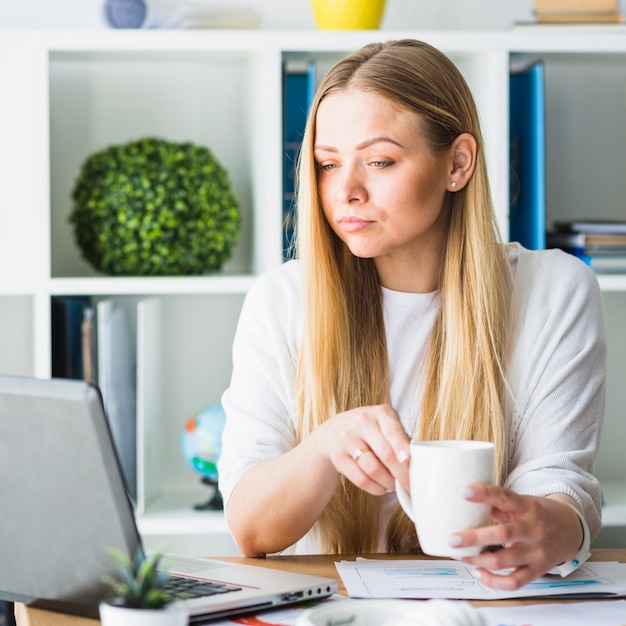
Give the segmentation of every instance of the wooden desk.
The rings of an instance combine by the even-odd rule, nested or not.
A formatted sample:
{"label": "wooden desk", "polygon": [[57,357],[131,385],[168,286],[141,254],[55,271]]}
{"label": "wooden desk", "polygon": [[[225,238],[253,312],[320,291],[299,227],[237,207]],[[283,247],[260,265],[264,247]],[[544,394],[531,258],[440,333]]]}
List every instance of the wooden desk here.
{"label": "wooden desk", "polygon": [[[283,570],[310,574],[325,577],[337,578],[338,584],[338,594],[347,595],[345,587],[333,563],[339,559],[351,559],[346,555],[308,555],[306,556],[284,556],[270,557],[263,559],[254,559],[242,557],[216,557],[224,560]],[[17,626],[96,626],[100,624],[98,620],[84,618],[30,608],[17,603],[15,610]],[[618,561],[626,564],[626,549],[594,549],[591,560],[596,561]],[[498,604],[507,603],[512,605],[517,604],[534,604],[546,602],[576,602],[576,600],[550,600],[528,599],[526,600],[497,600]],[[415,555],[364,555],[370,558],[415,558]],[[495,602],[477,601],[474,605],[489,605]],[[418,558],[429,558],[421,556]]]}

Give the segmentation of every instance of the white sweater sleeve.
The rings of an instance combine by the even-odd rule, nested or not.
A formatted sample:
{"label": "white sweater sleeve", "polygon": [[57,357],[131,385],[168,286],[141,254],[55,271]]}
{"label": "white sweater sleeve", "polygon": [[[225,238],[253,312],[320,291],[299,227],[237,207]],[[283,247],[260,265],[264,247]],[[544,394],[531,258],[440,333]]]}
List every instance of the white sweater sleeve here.
{"label": "white sweater sleeve", "polygon": [[260,277],[247,294],[240,316],[233,345],[233,371],[230,386],[223,394],[222,402],[227,418],[222,440],[222,451],[218,464],[219,485],[223,498],[227,502],[236,484],[244,472],[255,463],[285,453],[295,445],[293,390],[301,312],[298,263],[293,260]]}
{"label": "white sweater sleeve", "polygon": [[518,292],[518,328],[510,366],[509,375],[515,400],[506,407],[509,460],[509,474],[505,485],[520,493],[542,496],[555,493],[568,494],[581,505],[593,537],[599,531],[601,519],[599,483],[593,474],[604,414],[605,401],[606,344],[602,298],[595,274],[581,261],[559,250],[530,252],[520,248],[517,263],[514,267]]}

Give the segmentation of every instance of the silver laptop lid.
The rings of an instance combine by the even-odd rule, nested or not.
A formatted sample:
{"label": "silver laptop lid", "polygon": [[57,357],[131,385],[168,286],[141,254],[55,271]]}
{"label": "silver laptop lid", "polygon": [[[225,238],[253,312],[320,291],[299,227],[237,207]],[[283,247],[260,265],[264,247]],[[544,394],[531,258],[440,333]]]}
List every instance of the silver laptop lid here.
{"label": "silver laptop lid", "polygon": [[[114,573],[114,567],[106,553],[108,547],[115,547],[133,555],[140,544],[131,506],[115,506],[128,499],[114,446],[100,443],[110,439],[107,422],[103,417],[102,401],[98,389],[84,382],[58,379],[45,380],[0,375],[0,499],[2,510],[0,517],[0,599],[24,602],[37,606],[73,610],[78,605],[93,608],[107,591],[101,580],[104,573]],[[82,494],[79,502],[67,494]]]}
{"label": "silver laptop lid", "polygon": [[[0,500],[3,504],[0,519],[0,599],[24,602],[33,606],[97,617],[99,602],[108,591],[101,581],[104,574],[115,574],[115,569],[107,555],[107,549],[114,546],[132,556],[141,545],[130,500],[127,494],[99,391],[84,381],[59,379],[41,380],[0,375]],[[338,589],[334,579],[214,560],[182,558],[168,555],[166,564],[178,575],[237,586],[238,591],[184,600],[193,622],[327,597]]]}

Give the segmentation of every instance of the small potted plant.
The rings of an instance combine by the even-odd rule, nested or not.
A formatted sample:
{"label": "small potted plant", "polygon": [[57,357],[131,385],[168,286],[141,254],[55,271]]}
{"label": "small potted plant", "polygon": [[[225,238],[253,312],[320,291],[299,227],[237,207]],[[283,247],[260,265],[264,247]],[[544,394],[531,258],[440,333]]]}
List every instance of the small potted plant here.
{"label": "small potted plant", "polygon": [[160,551],[147,556],[139,549],[133,559],[118,549],[112,549],[108,552],[118,567],[119,575],[115,577],[107,575],[102,580],[111,588],[111,595],[100,604],[99,611],[102,626],[187,626],[188,614],[184,606],[164,589],[170,574],[158,568],[163,556]]}

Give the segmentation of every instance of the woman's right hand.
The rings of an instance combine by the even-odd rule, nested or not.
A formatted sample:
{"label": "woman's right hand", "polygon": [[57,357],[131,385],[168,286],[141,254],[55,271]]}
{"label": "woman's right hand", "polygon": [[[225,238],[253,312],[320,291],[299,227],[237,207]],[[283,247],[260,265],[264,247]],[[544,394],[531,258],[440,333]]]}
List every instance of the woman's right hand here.
{"label": "woman's right hand", "polygon": [[408,465],[410,440],[402,425],[397,412],[387,404],[353,409],[336,415],[317,428],[311,435],[321,449],[328,457],[338,473],[342,474],[358,487],[373,495],[381,495],[388,491],[394,490],[396,478],[408,491],[409,487],[409,476]]}
{"label": "woman's right hand", "polygon": [[396,477],[408,490],[408,472],[409,438],[403,429],[397,413],[389,406],[382,405],[358,408],[335,415],[317,428],[296,446],[280,456],[262,461],[252,466],[243,474],[226,505],[226,512],[231,530],[242,553],[247,556],[258,556],[283,550],[297,541],[312,528],[319,518],[336,490],[341,474],[369,494],[380,495],[394,489]]}

